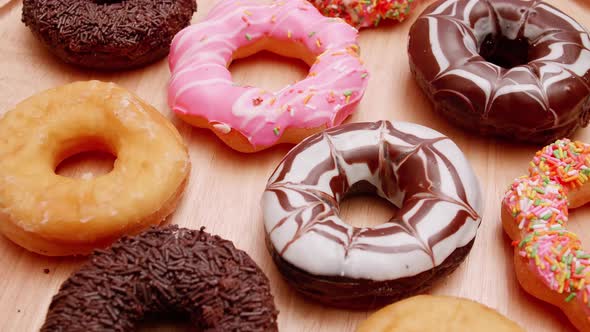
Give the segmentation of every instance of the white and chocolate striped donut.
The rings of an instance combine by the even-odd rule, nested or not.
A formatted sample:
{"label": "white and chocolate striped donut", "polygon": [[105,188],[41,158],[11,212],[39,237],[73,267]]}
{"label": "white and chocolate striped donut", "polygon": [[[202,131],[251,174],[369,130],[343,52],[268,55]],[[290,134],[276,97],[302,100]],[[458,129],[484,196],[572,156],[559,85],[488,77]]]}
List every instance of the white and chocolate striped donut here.
{"label": "white and chocolate striped donut", "polygon": [[544,143],[568,136],[577,129],[588,125],[590,105],[590,37],[586,29],[572,18],[556,8],[542,1],[534,0],[439,0],[430,5],[411,27],[408,50],[411,69],[418,83],[434,105],[437,111],[461,127],[484,134],[495,135],[525,142]]}
{"label": "white and chocolate striped donut", "polygon": [[[469,252],[481,220],[482,200],[479,184],[471,167],[458,147],[447,137],[431,129],[415,124],[380,121],[375,123],[357,123],[340,126],[308,138],[288,153],[269,180],[262,201],[268,246],[278,267],[292,285],[304,293],[321,301],[341,306],[360,307],[376,305],[383,300],[408,296],[427,288],[436,277],[452,271]],[[346,223],[339,217],[339,205],[345,196],[356,192],[374,193],[386,199],[399,208],[399,212],[388,222],[375,227],[356,228]]]}

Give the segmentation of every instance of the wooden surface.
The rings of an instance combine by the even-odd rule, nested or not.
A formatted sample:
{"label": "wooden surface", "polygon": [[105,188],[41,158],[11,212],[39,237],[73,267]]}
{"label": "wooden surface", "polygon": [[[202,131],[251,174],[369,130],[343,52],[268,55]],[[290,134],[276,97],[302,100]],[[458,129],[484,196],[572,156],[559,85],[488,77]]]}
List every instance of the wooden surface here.
{"label": "wooden surface", "polygon": [[[77,80],[97,79],[116,82],[135,92],[168,116],[179,129],[189,147],[193,166],[189,187],[176,213],[171,217],[170,222],[192,228],[206,226],[208,230],[231,240],[240,248],[248,252],[270,278],[279,313],[280,331],[353,331],[359,321],[367,317],[370,312],[352,312],[328,308],[309,301],[291,290],[278,273],[264,246],[264,235],[259,201],[268,177],[289,147],[282,146],[254,155],[239,154],[226,147],[208,131],[192,129],[171,115],[166,104],[166,88],[169,72],[165,60],[140,70],[109,74],[79,70],[61,63],[40,46],[20,20],[21,5],[19,0],[0,0],[0,113],[7,111],[19,101],[42,90]],[[472,252],[458,270],[448,278],[438,282],[432,293],[467,297],[495,308],[531,331],[568,331],[574,329],[558,310],[531,297],[520,289],[513,273],[512,252],[509,241],[502,231],[499,219],[500,199],[506,187],[513,178],[524,173],[528,162],[538,147],[520,146],[467,134],[455,128],[434,114],[409,73],[406,46],[409,27],[428,1],[422,1],[406,23],[385,25],[377,29],[363,30],[360,35],[362,56],[371,73],[370,84],[358,111],[349,121],[377,120],[381,119],[410,121],[429,126],[448,135],[463,149],[480,179],[485,197],[485,215]],[[85,261],[80,258],[48,258],[29,253],[0,236],[0,331],[36,331],[42,324],[51,299],[67,276]],[[230,68],[236,81],[276,90],[305,76],[307,68],[302,62],[263,53],[237,61]],[[393,209],[383,202],[373,198],[355,198],[343,205],[344,219],[357,226],[378,224],[387,220]],[[80,157],[61,166],[59,173],[74,176],[82,169],[108,172],[113,158],[97,156],[90,158]],[[554,0],[549,1],[590,27],[590,6],[587,0]],[[590,216],[590,209],[582,208],[573,212],[571,229],[580,233],[585,243],[590,243],[590,226],[580,222]],[[199,0],[199,10],[192,22],[198,22],[210,9],[215,0]],[[160,324],[159,330],[187,330],[186,325]],[[590,142],[590,128],[577,133],[576,138]],[[152,323],[143,325],[142,330],[153,329]]]}

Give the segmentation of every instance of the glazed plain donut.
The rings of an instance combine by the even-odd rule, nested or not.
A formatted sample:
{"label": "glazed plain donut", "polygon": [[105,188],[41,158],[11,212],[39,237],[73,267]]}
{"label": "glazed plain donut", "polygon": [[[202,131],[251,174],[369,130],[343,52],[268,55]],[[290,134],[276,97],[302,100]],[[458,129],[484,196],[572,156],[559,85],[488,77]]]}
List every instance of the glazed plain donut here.
{"label": "glazed plain donut", "polygon": [[[172,76],[169,86],[168,99],[169,106],[180,118],[197,127],[209,128],[222,140],[234,149],[244,152],[255,152],[279,143],[296,143],[311,134],[340,123],[351,114],[365,91],[368,75],[359,58],[356,30],[341,20],[322,16],[311,4],[303,0],[278,1],[242,0],[228,0],[219,2],[210,12],[204,21],[183,30],[174,38],[169,59]],[[284,56],[300,58],[311,66],[308,77],[275,93],[253,87],[239,86],[233,83],[230,72],[227,68],[233,60],[251,55],[263,49],[269,50]]]}
{"label": "glazed plain donut", "polygon": [[199,231],[180,228],[176,226],[167,226],[159,229],[154,228],[136,237],[124,237],[107,250],[97,250],[87,263],[65,281],[51,303],[41,332],[60,331],[95,331],[135,331],[135,325],[147,315],[179,313],[189,316],[193,327],[200,331],[277,331],[277,314],[268,279],[253,260],[243,251],[236,249],[231,242],[204,232],[203,228]]}
{"label": "glazed plain donut", "polygon": [[489,307],[467,299],[443,296],[419,295],[390,305],[373,314],[358,326],[357,332],[475,332],[525,332],[518,325]]}
{"label": "glazed plain donut", "polygon": [[322,14],[331,17],[341,17],[348,23],[358,28],[374,27],[378,26],[381,21],[386,20],[394,20],[401,22],[405,20],[411,8],[411,4],[414,0],[373,0],[369,1],[357,0],[311,0],[310,2],[319,9]]}
{"label": "glazed plain donut", "polygon": [[196,9],[196,0],[178,0],[172,1],[152,0],[23,0],[22,20],[40,41],[54,54],[65,62],[83,67],[107,70],[125,69],[142,66],[163,58],[168,54],[171,40],[176,33],[189,24]]}
{"label": "glazed plain donut", "polygon": [[575,208],[590,202],[590,188],[588,180],[590,173],[590,145],[580,142],[563,139],[545,147],[535,155],[529,169],[529,175],[516,179],[507,192],[502,202],[502,222],[504,229],[513,241],[515,269],[517,277],[522,287],[533,296],[559,307],[580,331],[590,331],[590,304],[588,300],[590,293],[590,254],[584,250],[576,234],[567,229],[569,208]]}
{"label": "glazed plain donut", "polygon": [[590,105],[590,38],[585,28],[563,12],[542,1],[516,0],[479,1],[475,0],[438,0],[427,8],[410,29],[409,52],[410,65],[415,78],[438,112],[454,123],[466,129],[486,135],[494,135],[519,141],[548,144],[558,138],[570,136],[576,129],[588,125]]}
{"label": "glazed plain donut", "polygon": [[[291,150],[279,165],[269,180],[262,201],[264,222],[269,250],[280,271],[290,284],[309,297],[334,306],[361,308],[376,306],[416,294],[430,287],[435,280],[453,271],[470,251],[480,222],[483,204],[479,184],[469,164],[460,150],[449,138],[431,129],[415,124],[380,121],[375,123],[355,123],[336,127],[310,137]],[[356,228],[346,223],[339,216],[339,204],[347,195],[359,192],[377,194],[401,209],[389,222],[375,227]]]}
{"label": "glazed plain donut", "polygon": [[[157,225],[174,210],[187,183],[190,167],[188,152],[177,130],[157,111],[134,95],[112,83],[92,81],[70,84],[40,93],[20,103],[0,120],[0,232],[15,243],[31,251],[41,254],[55,256],[90,253],[95,247],[104,247],[123,235],[137,232],[151,225]],[[54,170],[61,161],[79,152],[95,150],[107,151],[117,157],[112,172],[100,177],[76,179],[57,175]]]}

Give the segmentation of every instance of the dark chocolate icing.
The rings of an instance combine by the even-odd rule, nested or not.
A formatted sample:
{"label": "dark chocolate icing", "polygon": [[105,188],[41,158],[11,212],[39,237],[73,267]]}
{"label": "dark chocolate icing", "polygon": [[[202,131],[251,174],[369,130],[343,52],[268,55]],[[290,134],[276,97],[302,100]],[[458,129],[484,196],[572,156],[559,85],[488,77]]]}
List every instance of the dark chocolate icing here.
{"label": "dark chocolate icing", "polygon": [[[310,279],[335,278],[343,285],[350,285],[352,280],[371,288],[383,289],[381,283],[413,276],[431,270],[442,263],[457,249],[473,241],[480,219],[481,200],[477,181],[459,149],[446,137],[430,129],[418,125],[381,121],[374,123],[355,123],[334,128],[310,137],[289,152],[270,179],[263,200],[269,247],[277,264],[288,264],[301,273],[307,273]],[[399,213],[387,223],[376,227],[357,228],[344,223],[339,217],[339,204],[346,195],[360,191],[380,195],[399,207]],[[347,299],[377,296],[380,292],[361,292]],[[381,292],[380,296],[391,298],[397,291]],[[334,304],[327,296],[318,298]],[[329,294],[338,299],[337,293],[334,289]],[[292,278],[293,273],[285,273],[288,279]],[[289,280],[298,285],[298,280]]]}
{"label": "dark chocolate icing", "polygon": [[507,0],[439,0],[428,7],[412,26],[408,49],[411,69],[419,85],[435,106],[436,110],[457,124],[469,130],[534,143],[543,143],[567,136],[577,129],[588,124],[588,102],[590,94],[590,38],[584,27],[559,10],[541,1]]}

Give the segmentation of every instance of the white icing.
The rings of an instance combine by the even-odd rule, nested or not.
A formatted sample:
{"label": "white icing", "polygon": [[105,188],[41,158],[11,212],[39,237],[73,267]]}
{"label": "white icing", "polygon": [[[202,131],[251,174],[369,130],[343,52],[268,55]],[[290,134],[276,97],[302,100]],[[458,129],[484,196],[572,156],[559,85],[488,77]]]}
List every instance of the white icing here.
{"label": "white icing", "polygon": [[[286,156],[286,160],[293,158],[289,169],[285,168],[285,159],[270,178],[262,200],[265,228],[273,246],[291,264],[315,275],[338,276],[376,280],[388,280],[411,276],[428,270],[441,263],[457,248],[464,246],[474,239],[480,221],[483,204],[479,184],[469,164],[460,150],[452,141],[434,130],[411,123],[395,123],[394,129],[419,137],[424,140],[438,140],[431,145],[451,162],[451,166],[446,165],[438,154],[432,160],[418,147],[400,137],[392,135],[383,124],[378,130],[366,128],[353,131],[337,132],[338,128],[327,132],[321,139],[310,138],[314,143],[304,142],[306,148],[294,156]],[[330,181],[338,175],[337,168],[327,169],[318,178],[317,183],[300,183],[306,181],[320,163],[333,158],[345,172],[350,185],[363,179],[379,186],[379,174],[373,174],[366,163],[348,164],[342,156],[357,149],[379,146],[384,141],[389,142],[390,149],[417,150],[413,157],[423,161],[423,165],[436,165],[441,177],[440,183],[432,183],[438,192],[457,202],[437,201],[412,227],[408,221],[422,211],[430,195],[416,196],[420,201],[413,206],[404,207],[402,203],[404,195],[398,188],[388,198],[381,190],[380,194],[401,208],[398,217],[400,223],[387,223],[371,228],[363,228],[360,233],[373,229],[403,229],[407,231],[391,234],[353,237],[354,228],[342,220],[332,205],[327,203],[326,198],[333,196]],[[444,238],[431,248],[433,257],[427,253],[429,249],[424,247],[429,239],[447,226],[457,213],[471,208],[476,218],[467,217],[463,225],[451,235]],[[409,252],[387,253],[362,249],[363,245],[379,246],[388,248],[411,245],[417,247]],[[448,167],[453,167],[459,176],[465,191],[466,203],[461,199]],[[394,170],[393,176],[397,178],[397,172],[407,159],[394,161],[386,166]],[[285,209],[279,200],[278,192],[287,197],[287,202],[294,210]],[[326,223],[334,223],[339,228],[331,227]],[[331,154],[330,146],[336,151],[335,155]],[[316,199],[309,199],[312,194]]]}
{"label": "white icing", "polygon": [[438,23],[437,19],[431,18],[427,18],[430,23],[430,27],[429,31],[431,43],[431,49],[433,54],[436,59],[439,66],[439,71],[442,72],[448,69],[450,64],[446,57],[442,51],[439,38],[438,37]]}

